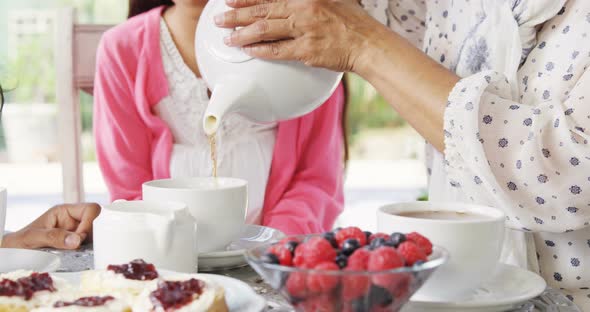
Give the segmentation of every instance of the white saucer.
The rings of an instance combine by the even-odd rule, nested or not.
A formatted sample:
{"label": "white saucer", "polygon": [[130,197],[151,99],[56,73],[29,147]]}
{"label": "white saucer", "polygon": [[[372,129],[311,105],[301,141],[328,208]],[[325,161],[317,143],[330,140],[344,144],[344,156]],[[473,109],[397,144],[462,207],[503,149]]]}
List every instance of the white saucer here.
{"label": "white saucer", "polygon": [[281,231],[268,227],[256,225],[246,225],[246,226],[240,238],[229,244],[226,250],[199,254],[198,265],[199,272],[207,272],[235,268],[247,265],[244,255],[245,250],[276,241],[278,241],[286,236]]}
{"label": "white saucer", "polygon": [[9,272],[17,270],[24,270],[48,272],[52,272],[56,270],[60,267],[60,258],[56,255],[50,253],[34,250],[22,249],[0,248],[0,272]]}
{"label": "white saucer", "polygon": [[[218,284],[224,288],[226,301],[230,312],[262,312],[266,307],[266,300],[255,292],[249,285],[237,279],[221,275],[209,274],[200,274]],[[74,272],[72,273],[51,273],[56,276],[64,279],[75,286],[79,285],[82,272]],[[180,274],[172,271],[162,270],[158,270],[162,277]]]}
{"label": "white saucer", "polygon": [[485,283],[479,288],[474,293],[471,297],[461,301],[447,302],[439,302],[423,300],[419,298],[412,298],[410,302],[402,309],[402,312],[429,311],[459,311],[463,312],[468,311],[503,311],[512,309],[514,306],[536,297],[543,293],[546,288],[546,284],[545,280],[536,274],[526,270],[510,265],[501,264],[495,277],[490,281]]}

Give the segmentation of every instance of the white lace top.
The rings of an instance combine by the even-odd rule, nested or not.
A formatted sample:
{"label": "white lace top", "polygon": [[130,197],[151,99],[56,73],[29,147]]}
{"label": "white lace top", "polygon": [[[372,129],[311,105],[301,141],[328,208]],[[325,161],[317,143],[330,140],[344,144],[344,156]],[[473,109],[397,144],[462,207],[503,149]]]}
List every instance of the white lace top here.
{"label": "white lace top", "polygon": [[[208,102],[207,86],[203,80],[197,77],[184,62],[172,38],[165,21],[161,19],[160,27],[161,39],[160,45],[164,68],[169,84],[169,95],[164,98],[155,107],[156,114],[168,124],[174,137],[174,142],[170,165],[170,177],[212,176],[209,141],[202,128],[201,122]],[[259,224],[261,220],[261,212],[272,159],[276,135],[276,124],[256,124],[238,115],[227,116],[217,134],[218,162],[218,175],[241,178],[248,181],[248,196],[249,200],[247,222],[253,224]]]}

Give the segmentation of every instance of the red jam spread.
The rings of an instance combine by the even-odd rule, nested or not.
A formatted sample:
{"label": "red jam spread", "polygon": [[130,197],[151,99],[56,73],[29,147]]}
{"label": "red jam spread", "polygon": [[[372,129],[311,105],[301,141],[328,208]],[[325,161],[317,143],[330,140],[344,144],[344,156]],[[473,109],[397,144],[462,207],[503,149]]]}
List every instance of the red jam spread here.
{"label": "red jam spread", "polygon": [[137,259],[127,264],[119,265],[110,265],[106,268],[118,274],[122,274],[125,278],[133,280],[139,280],[143,281],[148,280],[155,280],[158,276],[158,272],[153,264],[149,264],[142,260]]}
{"label": "red jam spread", "polygon": [[30,300],[37,291],[47,291],[54,292],[55,290],[51,276],[47,273],[32,273],[30,276],[17,279],[16,281],[5,279],[0,282],[0,296],[12,297],[15,296],[22,297],[26,300]]}
{"label": "red jam spread", "polygon": [[89,307],[95,307],[104,306],[108,302],[115,299],[111,296],[107,296],[101,297],[95,296],[93,297],[86,297],[80,298],[72,302],[57,301],[54,305],[55,309],[56,308],[72,306]]}
{"label": "red jam spread", "polygon": [[201,281],[194,278],[186,281],[166,281],[159,283],[158,288],[150,294],[150,299],[154,307],[160,307],[166,311],[179,308],[190,303],[202,293],[205,284]]}

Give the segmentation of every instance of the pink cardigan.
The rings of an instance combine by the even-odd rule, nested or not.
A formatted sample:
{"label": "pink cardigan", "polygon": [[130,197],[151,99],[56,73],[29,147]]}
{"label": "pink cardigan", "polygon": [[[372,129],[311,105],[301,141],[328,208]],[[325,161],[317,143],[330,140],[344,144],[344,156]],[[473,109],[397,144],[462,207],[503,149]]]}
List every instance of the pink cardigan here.
{"label": "pink cardigan", "polygon": [[[160,51],[159,20],[164,7],[160,7],[135,17],[105,33],[98,48],[94,95],[94,133],[99,164],[112,199],[141,199],[141,185],[147,180],[170,178],[169,166],[173,141],[173,137],[166,123],[153,113],[153,107],[169,94],[168,83],[163,67]],[[301,234],[322,232],[330,229],[343,208],[343,136],[341,122],[344,99],[343,88],[341,84],[328,101],[315,111],[301,118],[279,123],[270,174],[264,202],[262,224],[277,228],[288,234]]]}

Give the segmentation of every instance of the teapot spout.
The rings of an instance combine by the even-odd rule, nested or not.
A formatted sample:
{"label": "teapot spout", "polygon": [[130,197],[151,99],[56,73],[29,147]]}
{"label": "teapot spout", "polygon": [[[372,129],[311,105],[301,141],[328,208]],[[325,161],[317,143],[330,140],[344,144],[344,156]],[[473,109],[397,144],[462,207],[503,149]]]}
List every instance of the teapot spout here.
{"label": "teapot spout", "polygon": [[214,134],[218,129],[223,118],[230,113],[239,112],[242,106],[246,105],[256,98],[256,89],[254,84],[249,81],[245,81],[240,79],[232,79],[214,86],[212,91],[212,95],[204,115],[203,124],[204,132],[208,135]]}

